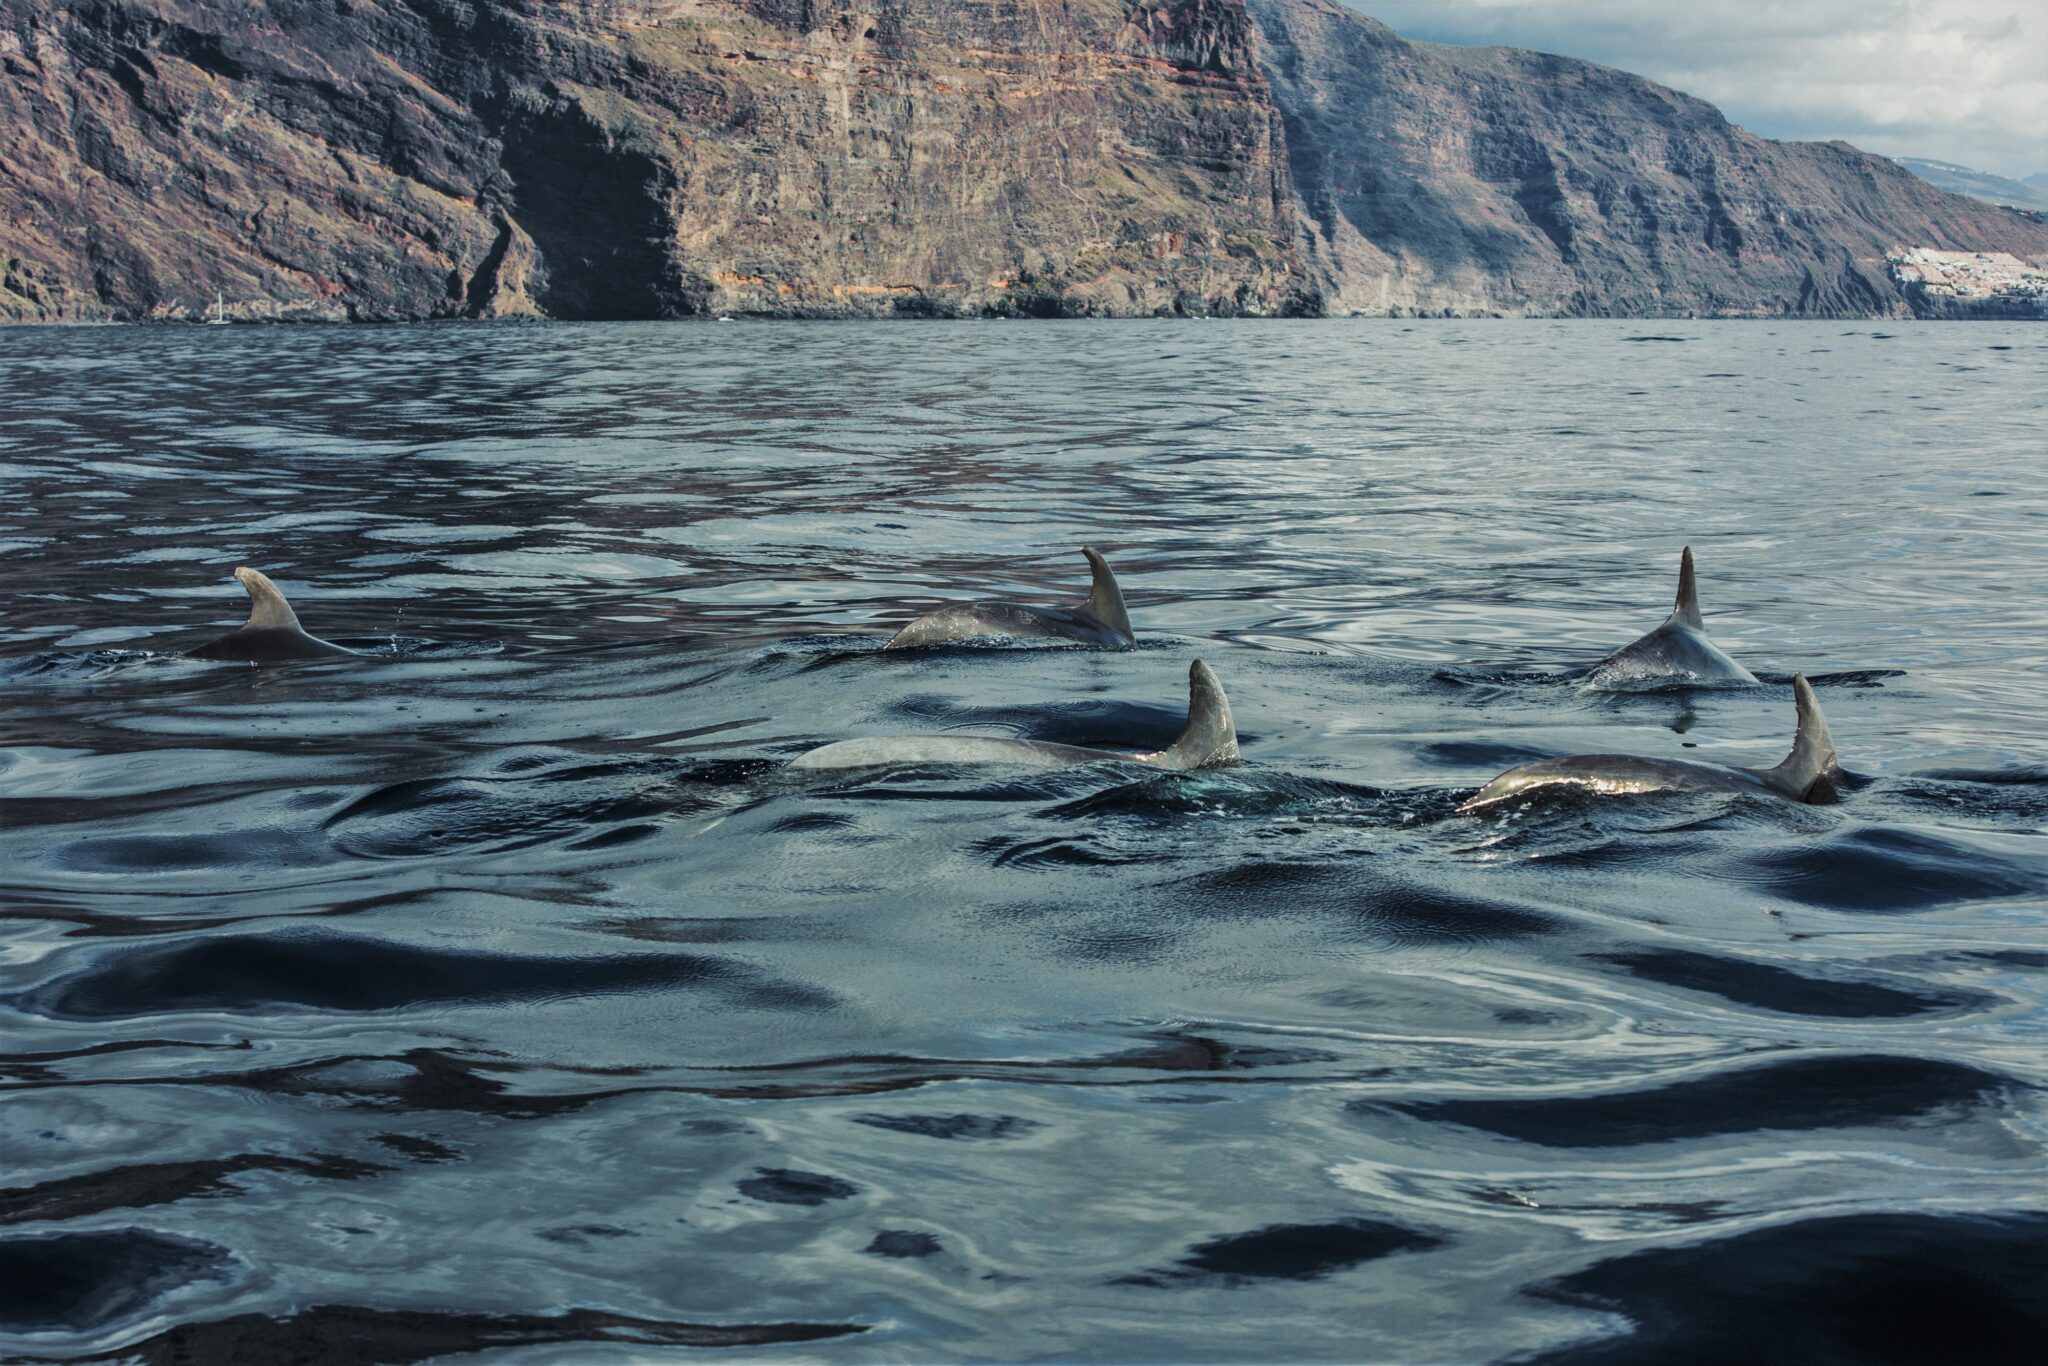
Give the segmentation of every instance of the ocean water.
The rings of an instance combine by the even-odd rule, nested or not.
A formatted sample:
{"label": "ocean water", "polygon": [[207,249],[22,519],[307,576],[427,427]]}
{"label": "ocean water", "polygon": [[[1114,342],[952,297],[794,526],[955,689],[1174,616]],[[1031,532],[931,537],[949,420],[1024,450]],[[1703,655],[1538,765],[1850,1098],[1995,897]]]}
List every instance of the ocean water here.
{"label": "ocean water", "polygon": [[[0,341],[0,1358],[284,1361],[954,1361],[2025,1360],[2048,1326],[2048,329],[2020,325],[1321,322],[11,330]],[[1850,780],[1840,803],[1538,797],[1477,818],[1455,809],[1486,778],[1532,757],[1602,750],[1768,765],[1790,745],[1794,671],[1814,679]],[[782,766],[807,747],[848,736],[961,732],[1153,749],[1178,730],[1196,657],[1230,690],[1246,762],[1232,771],[902,769],[798,778]],[[990,648],[882,655],[879,641],[921,610],[977,596],[1055,603],[1085,592],[1084,543],[1117,565],[1141,642],[1125,653]],[[1761,686],[1590,693],[1584,668],[1663,618],[1689,542],[1711,631]],[[368,657],[266,669],[179,658],[243,618],[238,563],[271,573],[312,630]]]}

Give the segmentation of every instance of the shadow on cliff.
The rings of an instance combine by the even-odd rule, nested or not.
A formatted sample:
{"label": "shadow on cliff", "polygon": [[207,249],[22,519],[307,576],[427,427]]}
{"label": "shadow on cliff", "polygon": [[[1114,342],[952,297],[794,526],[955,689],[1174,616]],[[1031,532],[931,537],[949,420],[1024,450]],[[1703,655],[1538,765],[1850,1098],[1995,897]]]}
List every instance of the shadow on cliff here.
{"label": "shadow on cliff", "polygon": [[645,320],[700,315],[708,311],[709,283],[683,270],[673,253],[674,227],[668,204],[675,191],[672,169],[658,155],[634,145],[631,134],[610,127],[550,84],[538,90],[513,91],[496,99],[484,114],[500,127],[511,214],[537,247],[542,265],[531,285],[532,298],[550,316],[567,319]]}

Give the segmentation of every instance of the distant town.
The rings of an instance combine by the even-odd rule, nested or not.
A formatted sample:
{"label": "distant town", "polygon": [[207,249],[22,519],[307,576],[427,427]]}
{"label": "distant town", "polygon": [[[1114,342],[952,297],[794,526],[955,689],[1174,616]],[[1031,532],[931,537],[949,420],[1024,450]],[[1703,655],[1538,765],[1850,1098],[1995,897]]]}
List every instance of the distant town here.
{"label": "distant town", "polygon": [[2009,302],[2015,315],[2048,317],[2048,268],[2032,265],[2008,253],[1943,251],[1929,248],[1898,248],[1886,258],[1894,281],[1917,301],[1939,308],[1943,305],[1980,305],[1986,302]]}

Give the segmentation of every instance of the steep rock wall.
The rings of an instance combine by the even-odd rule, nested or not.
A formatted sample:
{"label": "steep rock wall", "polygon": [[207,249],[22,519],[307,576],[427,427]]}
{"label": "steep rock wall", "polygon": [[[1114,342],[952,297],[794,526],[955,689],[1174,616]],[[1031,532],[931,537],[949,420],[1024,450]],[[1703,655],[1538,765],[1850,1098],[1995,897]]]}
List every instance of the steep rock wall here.
{"label": "steep rock wall", "polygon": [[1241,0],[1003,0],[966,6],[945,0],[305,0],[0,0],[0,317],[187,317],[222,292],[238,316],[405,318],[543,313],[568,317],[664,317],[734,310],[776,314],[1267,313],[1304,310],[1283,144]]}
{"label": "steep rock wall", "polygon": [[[1618,71],[1539,53],[1420,45],[1326,0],[0,0],[0,320],[189,319],[222,295],[237,318],[311,318],[1069,315],[1379,313],[1888,316],[1933,306],[1897,283],[1884,258],[1902,246],[2048,258],[2048,225],[1937,190],[1888,162],[1837,144],[1774,144],[1729,125],[1711,106]],[[1944,299],[1942,315],[2010,309]]]}
{"label": "steep rock wall", "polygon": [[1662,316],[1907,316],[1912,302],[1887,269],[1886,255],[1898,246],[2007,251],[2026,258],[2048,253],[2048,229],[2010,212],[1936,190],[1894,163],[1838,143],[1774,143],[1729,124],[1713,106],[1626,73],[1563,57],[1503,48],[1457,48],[1412,42],[1334,0],[1250,0],[1265,64],[1283,112],[1305,255],[1332,312]]}

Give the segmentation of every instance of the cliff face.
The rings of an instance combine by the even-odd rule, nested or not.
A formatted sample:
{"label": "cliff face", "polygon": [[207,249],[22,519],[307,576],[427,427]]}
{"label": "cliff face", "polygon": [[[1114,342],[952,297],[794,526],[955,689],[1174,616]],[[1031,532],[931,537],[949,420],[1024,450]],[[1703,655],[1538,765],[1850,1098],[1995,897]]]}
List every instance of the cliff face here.
{"label": "cliff face", "polygon": [[191,318],[222,293],[233,317],[372,318],[566,316],[1289,313],[1322,311],[1883,313],[1907,306],[1881,263],[1892,246],[2048,254],[2048,229],[1934,190],[1887,163],[1840,147],[1773,145],[1729,127],[1711,108],[1615,71],[1531,54],[1421,46],[1323,0],[665,0],[0,0],[0,319]]}
{"label": "cliff face", "polygon": [[1571,59],[1502,48],[1457,48],[1411,42],[1331,0],[1251,0],[1266,66],[1285,116],[1292,180],[1301,210],[1304,254],[1332,312],[1435,312],[1634,316],[1909,316],[1914,304],[1886,264],[1897,247],[2006,252],[2025,258],[2048,254],[2048,228],[2001,209],[1939,191],[1892,162],[1837,143],[1777,143],[1748,134],[1699,101],[1622,72]]}
{"label": "cliff face", "polygon": [[793,314],[1275,312],[1306,308],[1278,121],[1240,0],[992,0],[270,0],[0,0],[0,317],[186,317],[223,292],[237,315],[381,318],[537,314],[634,318],[740,311]]}

